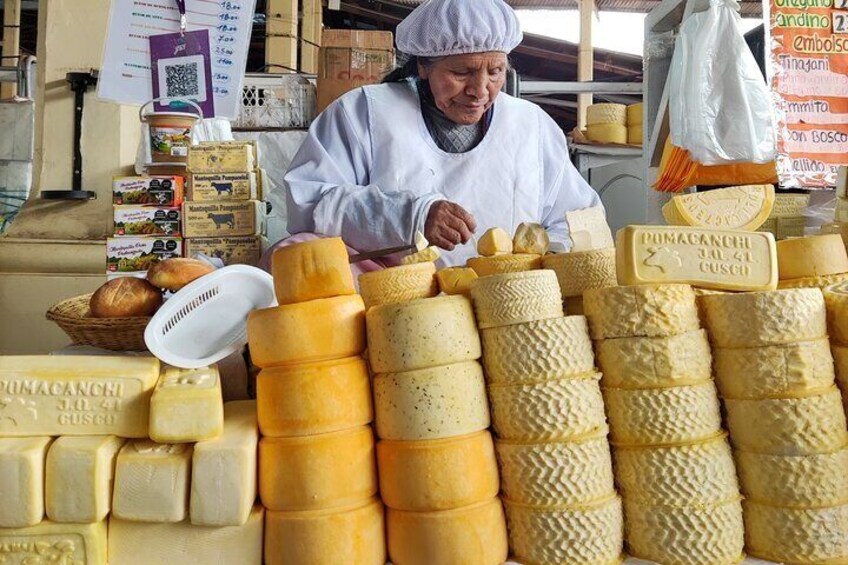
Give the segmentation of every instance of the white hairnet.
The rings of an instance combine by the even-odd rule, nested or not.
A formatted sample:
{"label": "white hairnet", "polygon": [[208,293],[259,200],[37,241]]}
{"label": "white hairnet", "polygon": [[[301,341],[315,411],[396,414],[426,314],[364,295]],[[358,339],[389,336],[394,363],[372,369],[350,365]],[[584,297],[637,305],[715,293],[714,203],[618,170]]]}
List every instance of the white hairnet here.
{"label": "white hairnet", "polygon": [[523,37],[518,19],[513,9],[502,0],[426,0],[397,26],[397,46],[400,51],[409,55],[424,57],[432,57],[496,51],[509,53],[520,44]]}

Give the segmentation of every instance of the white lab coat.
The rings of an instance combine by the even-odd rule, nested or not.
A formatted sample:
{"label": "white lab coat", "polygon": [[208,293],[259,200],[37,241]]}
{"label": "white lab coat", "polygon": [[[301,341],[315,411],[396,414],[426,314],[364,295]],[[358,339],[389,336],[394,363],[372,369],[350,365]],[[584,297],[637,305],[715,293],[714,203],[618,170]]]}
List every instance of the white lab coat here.
{"label": "white lab coat", "polygon": [[[362,87],[341,97],[318,117],[285,176],[289,233],[314,232],[342,237],[350,246],[362,251],[412,243],[416,230],[422,231],[432,202],[443,200],[455,202],[475,216],[478,237],[490,228],[501,227],[511,234],[521,222],[540,222],[548,231],[552,240],[571,248],[564,212],[601,204],[598,195],[581,177],[569,160],[565,136],[552,119],[536,105],[501,93],[495,102],[492,123],[480,144],[464,154],[451,154],[440,150],[425,126],[416,89],[410,82]],[[459,265],[477,254],[474,240],[442,255],[441,265]]]}

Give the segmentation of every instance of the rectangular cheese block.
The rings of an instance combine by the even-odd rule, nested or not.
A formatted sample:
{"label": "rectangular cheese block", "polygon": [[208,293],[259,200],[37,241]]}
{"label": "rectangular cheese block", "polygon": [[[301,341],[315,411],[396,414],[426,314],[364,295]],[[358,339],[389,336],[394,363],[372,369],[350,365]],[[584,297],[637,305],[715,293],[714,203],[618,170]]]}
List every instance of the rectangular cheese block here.
{"label": "rectangular cheese block", "polygon": [[250,236],[246,237],[229,237],[195,238],[185,241],[185,257],[193,258],[199,253],[222,261],[225,266],[237,264],[243,264],[254,266],[258,265],[262,252],[262,241],[260,237]]}
{"label": "rectangular cheese block", "polygon": [[180,369],[173,367],[165,367],[151,398],[150,405],[150,438],[159,443],[182,443],[213,439],[223,432],[223,404],[220,377],[216,366],[197,369]]}
{"label": "rectangular cheese block", "polygon": [[86,524],[63,524],[44,521],[36,526],[21,528],[0,529],[0,561],[5,565],[40,565],[44,564],[69,565],[105,565],[107,561],[107,526],[105,521]]}
{"label": "rectangular cheese block", "polygon": [[[609,248],[614,246],[613,238],[602,205],[590,208],[566,212],[566,220],[569,230],[569,235],[572,241],[571,252],[577,252]],[[624,139],[620,143],[626,144],[626,127],[624,131]]]}
{"label": "rectangular cheese block", "polygon": [[212,528],[192,525],[187,521],[176,523],[142,523],[123,520],[112,515],[109,522],[108,557],[111,565],[262,565],[262,555],[264,511],[260,505],[252,509],[248,520],[244,525]]}
{"label": "rectangular cheese block", "polygon": [[736,230],[721,230],[687,227],[655,226],[627,226],[617,233],[617,278],[621,285],[634,285],[658,283],[682,283],[711,289],[741,291],[773,290],[777,287],[778,275],[775,240],[771,234]]}
{"label": "rectangular cheese block", "polygon": [[261,235],[263,228],[263,213],[264,203],[257,201],[209,202],[198,202],[186,201],[183,205],[183,234],[186,238],[203,237],[223,237],[252,236]]}
{"label": "rectangular cheese block", "polygon": [[178,237],[153,237],[137,236],[135,237],[124,237],[108,238],[106,242],[107,262],[107,273],[130,273],[146,271],[158,262],[172,258],[183,257],[183,240]]}
{"label": "rectangular cheese block", "polygon": [[[52,438],[46,437],[34,437],[30,438],[7,438],[0,440],[0,528],[17,528],[35,525],[42,521],[44,514],[44,471],[46,455]],[[2,557],[2,548],[0,548],[0,557]]]}
{"label": "rectangular cheese block", "polygon": [[157,444],[148,440],[136,440],[128,443],[122,448],[117,458],[112,505],[113,515],[126,520],[150,522],[180,522],[187,518],[190,472],[192,453],[192,446],[184,444]]}
{"label": "rectangular cheese block", "polygon": [[124,440],[113,436],[65,436],[57,439],[52,445],[47,456],[45,483],[45,496],[47,517],[54,522],[87,523],[99,522],[105,519],[110,511],[115,464],[118,452],[124,444]]}
{"label": "rectangular cheese block", "polygon": [[195,445],[192,462],[192,477],[190,501],[191,523],[195,525],[214,526],[239,526],[247,521],[257,494],[257,455],[258,437],[256,401],[236,401],[227,403],[224,407],[224,427],[222,436],[212,440],[199,442]]}
{"label": "rectangular cheese block", "polygon": [[188,154],[188,168],[191,173],[209,173],[242,172],[252,171],[256,166],[255,146],[250,143],[238,143],[210,142],[190,147]]}
{"label": "rectangular cheese block", "polygon": [[140,176],[136,177],[121,177],[113,179],[113,205],[151,205],[171,207],[182,205],[184,197],[184,178],[180,176],[163,176],[159,177],[147,176]]}
{"label": "rectangular cheese block", "polygon": [[193,201],[247,200],[257,200],[257,183],[256,172],[240,172],[236,173],[191,173],[187,199]]}
{"label": "rectangular cheese block", "polygon": [[114,235],[119,236],[179,236],[181,231],[181,209],[177,207],[137,206],[114,206],[113,210],[114,224]]}
{"label": "rectangular cheese block", "polygon": [[0,356],[0,437],[43,435],[114,435],[133,438],[147,437],[150,394],[159,377],[159,361],[151,357],[89,356],[60,357],[42,356]]}

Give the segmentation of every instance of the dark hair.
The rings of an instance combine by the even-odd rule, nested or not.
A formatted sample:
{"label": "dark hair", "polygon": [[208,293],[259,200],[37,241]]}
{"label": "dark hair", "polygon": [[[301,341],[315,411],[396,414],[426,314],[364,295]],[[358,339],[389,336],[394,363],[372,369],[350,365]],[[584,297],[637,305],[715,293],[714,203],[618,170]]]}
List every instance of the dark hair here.
{"label": "dark hair", "polygon": [[440,58],[433,58],[409,56],[404,59],[401,59],[402,63],[383,78],[381,83],[398,83],[410,80],[414,80],[419,78],[418,67],[420,64],[426,67],[436,62]]}

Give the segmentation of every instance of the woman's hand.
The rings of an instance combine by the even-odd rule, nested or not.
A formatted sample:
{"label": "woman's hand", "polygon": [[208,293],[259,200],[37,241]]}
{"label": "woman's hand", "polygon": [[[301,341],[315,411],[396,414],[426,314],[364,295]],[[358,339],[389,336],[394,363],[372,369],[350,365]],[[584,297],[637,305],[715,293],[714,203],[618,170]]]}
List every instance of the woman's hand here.
{"label": "woman's hand", "polygon": [[425,224],[425,236],[430,244],[452,252],[459,243],[465,244],[470,240],[476,228],[476,222],[471,214],[457,204],[447,201],[437,201],[431,205]]}

